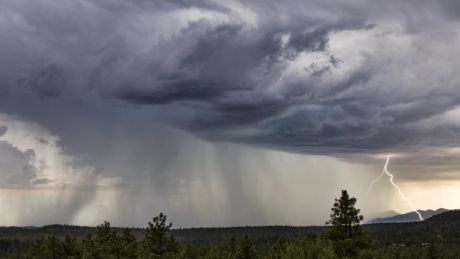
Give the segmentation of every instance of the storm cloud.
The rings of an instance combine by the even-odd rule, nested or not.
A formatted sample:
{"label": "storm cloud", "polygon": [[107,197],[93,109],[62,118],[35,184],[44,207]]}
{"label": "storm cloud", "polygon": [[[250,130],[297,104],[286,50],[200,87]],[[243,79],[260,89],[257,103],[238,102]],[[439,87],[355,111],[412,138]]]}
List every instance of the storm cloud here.
{"label": "storm cloud", "polygon": [[[190,192],[201,177],[187,168],[196,160],[206,164],[194,147],[206,154],[217,145],[223,146],[213,151],[228,159],[214,157],[222,166],[218,175],[213,183],[230,182],[232,187],[221,191],[236,199],[227,201],[234,206],[244,198],[256,205],[261,200],[232,196],[232,189],[246,191],[239,182],[245,169],[237,168],[232,177],[231,162],[246,160],[232,152],[235,143],[255,152],[252,148],[340,158],[351,163],[375,164],[368,156],[386,153],[398,154],[407,164],[396,168],[406,172],[407,179],[438,177],[445,179],[453,176],[449,173],[433,175],[433,170],[448,172],[457,171],[460,139],[460,76],[458,72],[460,51],[459,6],[455,1],[296,1],[224,1],[198,0],[189,1],[71,0],[16,1],[0,0],[0,114],[11,116],[16,120],[45,128],[48,138],[36,137],[32,145],[51,145],[59,156],[67,157],[61,167],[69,169],[83,187],[71,189],[70,199],[76,204],[64,218],[76,219],[99,188],[108,182],[117,188],[132,190],[145,183],[156,190],[151,192],[159,197],[183,188]],[[0,151],[11,157],[0,165],[10,167],[2,176],[6,184],[31,187],[59,185],[62,179],[44,172],[44,168],[28,167],[38,150],[17,149],[11,142],[11,128],[0,122]],[[248,217],[264,217],[263,208],[248,206]],[[35,126],[30,126],[26,133],[34,136]],[[83,196],[73,195],[80,190],[90,190]],[[102,182],[91,186],[91,179]],[[232,222],[245,222],[243,217]]]}
{"label": "storm cloud", "polygon": [[[96,103],[102,102],[148,106],[154,111],[159,106],[167,107],[169,120],[163,121],[207,139],[222,140],[306,153],[377,152],[404,150],[408,147],[443,146],[457,145],[458,122],[441,119],[447,112],[455,110],[460,101],[457,91],[459,80],[453,69],[458,61],[450,57],[459,51],[455,44],[456,22],[448,13],[450,2],[431,3],[425,1],[415,10],[435,10],[426,20],[439,20],[425,29],[420,28],[428,21],[408,14],[399,19],[397,9],[387,15],[374,16],[375,5],[358,1],[342,4],[288,1],[284,3],[269,2],[266,7],[253,0],[246,4],[235,2],[226,4],[208,1],[104,1],[100,2],[84,1],[80,3],[47,1],[35,3],[3,1],[1,26],[4,39],[0,50],[4,55],[2,67],[8,67],[2,76],[3,98],[22,98],[31,94],[40,99],[66,97],[85,102],[90,99]],[[452,45],[438,49],[433,33]],[[167,21],[180,18],[175,16],[187,17],[176,26],[167,26]],[[404,10],[409,3],[380,4],[385,9],[398,4]],[[438,123],[425,123],[431,119],[438,119]]]}

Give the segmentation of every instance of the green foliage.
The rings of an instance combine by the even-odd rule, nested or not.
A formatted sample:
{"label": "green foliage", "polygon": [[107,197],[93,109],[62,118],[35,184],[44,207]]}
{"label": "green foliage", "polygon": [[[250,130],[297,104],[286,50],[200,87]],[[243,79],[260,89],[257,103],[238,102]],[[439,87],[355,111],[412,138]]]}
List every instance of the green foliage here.
{"label": "green foliage", "polygon": [[333,248],[330,242],[325,240],[311,240],[303,238],[298,238],[296,239],[287,241],[283,240],[278,240],[272,248],[267,256],[268,259],[288,259],[295,258],[318,259],[332,259],[336,258]]}
{"label": "green foliage", "polygon": [[179,245],[173,236],[168,234],[168,233],[172,226],[172,223],[166,224],[167,217],[165,214],[161,213],[158,216],[153,218],[153,222],[149,222],[147,230],[144,239],[141,244],[141,250],[140,254],[141,258],[172,258],[178,253],[179,249]]}
{"label": "green foliage", "polygon": [[236,258],[241,259],[254,259],[258,257],[256,251],[255,251],[252,243],[248,236],[245,236],[241,243],[240,248],[237,254]]}
{"label": "green foliage", "polygon": [[109,222],[105,221],[105,222],[97,227],[95,239],[93,241],[93,249],[97,252],[93,255],[97,258],[120,258],[120,244],[118,236],[116,232],[111,229]]}
{"label": "green foliage", "polygon": [[332,227],[328,233],[330,238],[334,240],[339,240],[350,239],[358,235],[362,232],[362,228],[359,223],[363,220],[363,216],[359,214],[360,210],[354,207],[356,202],[356,198],[350,198],[346,190],[342,190],[341,197],[335,200],[330,217],[330,220],[325,223],[329,225],[332,225]]}
{"label": "green foliage", "polygon": [[62,258],[65,254],[64,244],[54,236],[49,236],[45,238],[43,238],[43,237],[33,242],[29,257],[34,258],[49,258],[51,259]]}
{"label": "green foliage", "polygon": [[196,259],[200,258],[199,254],[196,248],[188,244],[182,252],[180,253],[179,258],[180,259]]}
{"label": "green foliage", "polygon": [[355,197],[350,198],[346,190],[342,190],[340,199],[336,199],[331,210],[330,220],[325,223],[332,226],[329,229],[326,233],[326,238],[333,242],[335,253],[339,258],[348,257],[356,257],[365,250],[370,248],[371,239],[370,239],[360,224],[363,219],[363,216],[359,214],[360,210],[354,207],[357,201]]}
{"label": "green foliage", "polygon": [[81,242],[81,250],[82,258],[86,259],[87,258],[97,258],[98,253],[97,249],[93,248],[95,247],[94,240],[93,240],[91,235],[87,235]]}
{"label": "green foliage", "polygon": [[389,257],[392,258],[397,259],[401,259],[402,257],[401,247],[398,245],[393,244],[390,248],[389,251]]}
{"label": "green foliage", "polygon": [[437,254],[438,254],[434,245],[432,242],[429,242],[426,247],[423,258],[426,259],[434,259],[439,258]]}
{"label": "green foliage", "polygon": [[67,235],[62,243],[63,253],[67,258],[80,258],[80,254],[79,247],[77,241],[78,240],[74,237],[71,237]]}
{"label": "green foliage", "polygon": [[137,256],[138,244],[137,240],[135,236],[130,229],[124,229],[120,238],[120,253],[123,258],[134,258]]}
{"label": "green foliage", "polygon": [[282,259],[286,253],[287,251],[287,243],[283,240],[278,240],[275,244],[271,249],[269,255],[268,254],[269,259]]}
{"label": "green foliage", "polygon": [[[305,227],[252,227],[230,228],[208,228],[172,230],[164,214],[154,218],[147,229],[113,228],[108,221],[95,228],[73,227],[58,225],[46,226],[39,229],[5,228],[14,238],[4,240],[0,227],[0,258],[92,258],[140,258],[217,259],[255,258],[266,259],[298,259],[371,258],[383,259],[396,258],[406,259],[419,258],[460,258],[460,212],[452,212],[429,219],[423,222],[406,224],[382,224],[370,225],[360,226],[359,210],[354,208],[355,200],[343,194],[341,198],[336,200],[338,210],[333,210],[330,222],[354,222],[350,237],[346,227]],[[26,231],[37,235],[32,239],[18,239],[17,231]],[[347,206],[341,206],[341,201],[349,201]],[[370,235],[375,239],[370,247]],[[342,219],[347,217],[354,219],[346,221]],[[348,210],[353,216],[345,215]],[[181,249],[179,243],[183,244]]]}

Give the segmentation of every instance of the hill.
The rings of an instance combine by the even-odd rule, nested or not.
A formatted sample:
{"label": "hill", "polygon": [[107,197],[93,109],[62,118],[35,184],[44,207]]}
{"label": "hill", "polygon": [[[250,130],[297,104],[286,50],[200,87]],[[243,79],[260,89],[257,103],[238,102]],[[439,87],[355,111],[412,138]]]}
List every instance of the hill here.
{"label": "hill", "polygon": [[[367,222],[368,224],[385,223],[401,223],[414,222],[419,221],[418,215],[414,212],[410,212],[410,213],[401,214],[385,217],[380,217],[372,219]],[[445,212],[449,210],[442,208],[435,210],[419,210],[419,211],[424,219],[426,219],[430,218],[435,215]]]}
{"label": "hill", "polygon": [[[460,258],[460,247],[459,243],[460,231],[460,210],[441,212],[422,222],[399,223],[365,224],[364,227],[374,241],[374,248],[384,254],[395,246],[403,247],[404,253],[412,255],[406,258],[419,258],[429,242],[442,252],[443,258]],[[188,244],[205,249],[228,243],[232,237],[240,240],[247,236],[251,241],[257,251],[268,251],[281,240],[291,241],[303,239],[310,240],[319,240],[328,227],[320,226],[295,227],[291,226],[266,226],[264,227],[241,227],[172,229],[171,233],[178,240],[182,247],[186,247]],[[18,254],[31,248],[32,241],[51,235],[63,240],[66,235],[81,240],[88,235],[95,235],[96,227],[89,227],[62,225],[50,225],[41,227],[0,227],[0,258],[9,253]],[[145,233],[145,229],[137,228],[132,230],[138,240],[142,239]],[[120,233],[123,228],[111,228]]]}
{"label": "hill", "polygon": [[[303,227],[285,226],[269,226],[253,227],[248,226],[244,227],[201,228],[174,229],[170,232],[182,243],[208,243],[225,241],[231,237],[241,238],[247,235],[254,240],[280,237],[285,238],[300,236],[306,236],[313,239],[322,235],[326,230],[327,226],[307,226]],[[372,236],[378,240],[384,239],[393,242],[401,242],[411,236],[418,237],[413,240],[420,240],[435,233],[445,233],[460,236],[460,210],[453,210],[449,211],[440,209],[433,212],[441,212],[421,222],[387,223],[383,223],[365,224],[364,227]],[[32,240],[44,236],[53,235],[59,238],[63,238],[67,235],[78,238],[82,238],[89,234],[94,235],[96,228],[92,227],[65,225],[50,225],[41,227],[0,227],[0,240]],[[144,235],[146,229],[140,228],[136,228],[132,230],[136,236],[140,238]],[[123,228],[112,228],[121,232]]]}
{"label": "hill", "polygon": [[393,210],[386,210],[388,211],[384,211],[376,213],[370,214],[366,214],[364,215],[367,222],[370,221],[366,219],[370,219],[372,220],[378,218],[385,218],[395,216],[400,214]]}

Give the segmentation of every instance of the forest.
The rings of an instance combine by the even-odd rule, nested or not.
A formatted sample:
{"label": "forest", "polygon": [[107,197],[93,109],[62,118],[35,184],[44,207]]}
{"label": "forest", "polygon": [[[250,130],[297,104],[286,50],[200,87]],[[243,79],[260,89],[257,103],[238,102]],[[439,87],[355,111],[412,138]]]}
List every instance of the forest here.
{"label": "forest", "polygon": [[0,258],[172,258],[223,258],[236,259],[263,258],[272,259],[295,258],[460,258],[460,211],[448,211],[421,222],[361,225],[362,217],[359,209],[355,208],[356,199],[349,196],[346,191],[342,191],[341,196],[334,201],[330,217],[325,226],[307,227],[274,226],[256,227],[205,228],[173,229],[165,214],[161,213],[149,222],[147,228],[113,228],[108,221],[96,227],[84,227],[61,225],[52,225],[40,227],[0,227]]}

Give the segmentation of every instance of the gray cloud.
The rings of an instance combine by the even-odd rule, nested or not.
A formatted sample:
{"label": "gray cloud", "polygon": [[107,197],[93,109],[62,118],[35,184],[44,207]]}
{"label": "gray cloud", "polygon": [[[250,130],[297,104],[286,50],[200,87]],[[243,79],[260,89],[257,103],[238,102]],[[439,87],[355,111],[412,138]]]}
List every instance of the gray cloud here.
{"label": "gray cloud", "polygon": [[8,130],[8,127],[6,126],[0,126],[0,137],[4,135]]}
{"label": "gray cloud", "polygon": [[29,89],[36,93],[39,98],[54,97],[58,97],[62,93],[63,89],[66,85],[65,79],[65,75],[62,68],[59,65],[47,62],[43,62],[45,63],[35,65],[30,68],[30,71],[24,71],[24,77],[18,78],[18,85]]}
{"label": "gray cloud", "polygon": [[[42,125],[58,137],[63,150],[77,159],[73,163],[93,166],[96,175],[120,177],[119,188],[134,189],[147,182],[159,196],[174,192],[204,175],[188,172],[193,159],[206,164],[201,155],[208,147],[193,140],[184,131],[211,142],[230,142],[296,153],[333,156],[363,163],[368,153],[417,153],[421,158],[406,159],[407,166],[397,168],[408,172],[407,177],[437,177],[428,173],[446,163],[449,173],[458,167],[451,152],[442,151],[443,157],[430,155],[429,150],[448,149],[459,145],[459,118],[457,110],[460,103],[458,67],[459,62],[455,57],[459,55],[457,5],[452,1],[346,1],[225,1],[92,1],[0,1],[0,112]],[[246,168],[232,166],[244,158],[216,151],[219,155],[219,180],[233,183],[223,191],[236,211],[240,202],[247,199],[248,204],[256,204],[261,200],[248,198],[252,192],[243,187],[241,178]],[[13,155],[3,162],[12,166],[10,184],[23,184],[42,185],[50,181],[36,176],[33,168],[21,166],[32,156],[16,152],[5,146],[3,152]],[[54,218],[74,218],[97,191],[90,188],[81,198],[75,189],[75,204],[68,213]],[[264,208],[248,205],[248,215],[263,216]],[[428,172],[412,175],[422,162]],[[0,135],[4,135],[8,128],[0,127]],[[232,171],[238,171],[236,178],[231,178]]]}
{"label": "gray cloud", "polygon": [[3,188],[20,188],[29,187],[37,176],[37,168],[33,164],[35,157],[34,151],[30,149],[23,152],[17,149],[10,144],[4,141],[0,141],[0,148],[2,155],[0,163],[1,181]]}
{"label": "gray cloud", "polygon": [[[417,18],[409,21],[412,15],[397,16],[409,8],[414,8],[412,3],[393,3],[380,6],[392,11],[385,15],[374,15],[377,5],[360,3],[337,5],[327,1],[322,5],[289,1],[282,4],[269,1],[266,6],[252,0],[243,4],[253,13],[243,14],[233,5],[220,4],[210,1],[160,1],[155,3],[146,1],[104,1],[88,5],[75,5],[70,9],[50,1],[28,8],[21,4],[5,3],[6,9],[24,20],[21,24],[9,18],[2,22],[2,28],[11,35],[3,42],[2,53],[24,53],[11,58],[10,71],[3,75],[4,89],[2,108],[4,112],[13,112],[53,127],[49,118],[52,109],[81,114],[82,123],[90,123],[82,109],[89,107],[106,106],[92,115],[102,114],[125,102],[132,105],[125,108],[152,106],[152,116],[162,123],[171,124],[206,139],[244,143],[294,152],[337,155],[344,153],[386,152],[404,150],[408,147],[451,146],[458,144],[450,139],[455,138],[456,122],[446,121],[419,129],[417,123],[443,114],[456,108],[460,101],[456,88],[458,80],[436,72],[405,80],[403,74],[423,73],[424,67],[418,60],[430,57],[438,62],[444,62],[435,51],[422,52],[418,55],[404,53],[400,55],[413,60],[404,66],[395,53],[390,53],[392,37],[407,37],[417,48],[425,48],[436,42],[423,43],[425,32],[419,28],[427,21]],[[383,46],[362,56],[362,62],[354,69],[344,72],[352,61],[337,55],[331,47],[331,38],[347,31],[363,37],[381,37]],[[130,37],[146,30],[136,19],[147,18],[164,24],[167,19],[162,15],[192,9],[211,13],[223,19],[195,18],[177,27],[169,26],[171,33],[163,35],[158,26],[153,28],[150,36]],[[308,61],[303,74],[285,75],[289,68],[304,55],[323,55],[327,62]],[[452,4],[445,1],[436,5],[426,2],[415,8],[421,11],[440,10],[432,15],[438,20],[449,22],[449,18],[443,10]],[[20,100],[48,107],[49,111],[38,115],[29,104],[16,104]],[[42,101],[35,102],[32,93],[40,99],[59,96],[62,100],[46,104]],[[395,23],[406,27],[400,32],[381,28]],[[110,22],[112,13],[120,16],[124,24]],[[88,12],[88,19],[82,21],[77,19],[77,12]],[[276,12],[287,19],[266,19]],[[301,16],[306,9],[321,11],[322,15],[314,15],[313,11]],[[256,25],[247,23],[252,14],[256,19]],[[59,135],[66,134],[61,131],[62,125],[54,125]],[[80,103],[73,107],[64,103],[73,101]],[[425,31],[438,29],[436,23]],[[365,49],[369,46],[346,46]],[[64,136],[63,141],[72,142]],[[355,15],[358,9],[362,15]]]}
{"label": "gray cloud", "polygon": [[[7,35],[0,48],[5,57],[2,67],[8,67],[2,75],[2,110],[7,113],[16,113],[31,120],[53,126],[49,118],[59,110],[75,113],[77,109],[104,106],[95,110],[94,116],[107,112],[114,106],[127,104],[126,109],[149,106],[156,120],[173,125],[206,139],[238,142],[295,152],[336,155],[346,152],[384,152],[403,150],[408,147],[455,146],[457,124],[453,121],[444,121],[419,129],[418,123],[456,109],[460,101],[456,88],[460,80],[450,73],[435,71],[425,72],[429,66],[419,62],[428,58],[441,67],[445,61],[455,68],[455,60],[444,60],[441,53],[430,48],[437,40],[427,41],[428,33],[441,35],[453,25],[447,10],[456,6],[447,0],[436,4],[425,1],[415,7],[413,2],[401,3],[353,3],[339,4],[328,1],[323,3],[290,1],[282,3],[270,1],[263,5],[256,1],[236,2],[232,5],[207,1],[103,1],[95,3],[89,0],[82,4],[67,6],[49,1],[28,5],[5,2],[1,30]],[[347,32],[354,33],[355,37],[373,37],[382,41],[380,50],[367,45],[345,46],[363,50],[358,57],[343,57],[344,53],[335,53],[339,35]],[[168,25],[166,16],[175,17],[176,13],[190,10],[216,15],[193,18],[176,26]],[[305,55],[323,55],[327,62],[307,61],[303,74],[286,74],[290,67]],[[434,13],[425,19],[408,14],[409,9],[425,12],[430,10]],[[401,53],[391,45],[397,36],[402,39]],[[49,107],[39,116],[30,103]],[[153,22],[152,28],[147,35],[142,19]],[[362,58],[357,67],[347,70],[354,62],[349,58]],[[62,99],[53,101],[36,101],[34,95],[41,99],[53,97]],[[376,13],[377,7],[390,11],[385,15]],[[62,125],[55,125],[58,135],[64,134]],[[87,13],[87,20],[79,19],[77,13]],[[113,22],[112,15],[117,15],[123,23]],[[248,13],[242,13],[238,5],[246,6]],[[403,30],[397,31],[391,24],[399,24]],[[411,48],[422,49],[417,54],[409,52]],[[65,102],[78,102],[73,108]],[[81,110],[82,120],[90,122]],[[422,26],[430,21],[430,27]]]}

